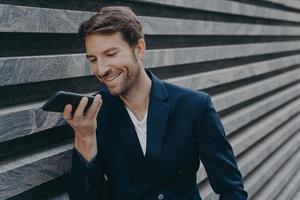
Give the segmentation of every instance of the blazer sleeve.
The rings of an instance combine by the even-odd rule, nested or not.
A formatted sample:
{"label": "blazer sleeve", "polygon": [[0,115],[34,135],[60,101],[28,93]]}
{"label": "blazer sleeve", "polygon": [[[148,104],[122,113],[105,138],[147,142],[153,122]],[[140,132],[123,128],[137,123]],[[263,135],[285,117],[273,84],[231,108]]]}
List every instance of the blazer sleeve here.
{"label": "blazer sleeve", "polygon": [[68,193],[71,200],[80,200],[84,199],[95,200],[103,200],[102,195],[103,190],[105,181],[104,178],[104,173],[98,153],[90,162],[87,162],[74,147],[72,157],[72,166],[70,174],[69,184],[68,189]]}
{"label": "blazer sleeve", "polygon": [[197,135],[197,144],[200,157],[208,176],[209,181],[215,193],[220,194],[220,200],[247,200],[247,193],[244,189],[242,181],[242,177],[237,165],[233,152],[232,148],[226,138],[224,129],[218,114],[215,109],[212,103],[210,96],[204,93],[204,99],[201,104],[199,108],[198,114],[197,129],[196,133]]}

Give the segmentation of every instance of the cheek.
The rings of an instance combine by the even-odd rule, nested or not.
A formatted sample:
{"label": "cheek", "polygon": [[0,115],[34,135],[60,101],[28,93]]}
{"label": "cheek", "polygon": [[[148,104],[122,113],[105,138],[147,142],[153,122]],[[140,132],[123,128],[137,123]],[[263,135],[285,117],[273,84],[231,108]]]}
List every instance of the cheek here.
{"label": "cheek", "polygon": [[98,74],[98,70],[96,66],[97,65],[92,64],[91,66],[91,70],[94,75],[97,76]]}
{"label": "cheek", "polygon": [[93,64],[90,64],[90,68],[92,73],[95,75],[96,73],[96,69]]}
{"label": "cheek", "polygon": [[133,54],[132,56],[132,53],[123,53],[125,54],[121,54],[116,57],[111,61],[115,63],[117,63],[115,64],[126,66],[131,65],[136,62],[135,61]]}

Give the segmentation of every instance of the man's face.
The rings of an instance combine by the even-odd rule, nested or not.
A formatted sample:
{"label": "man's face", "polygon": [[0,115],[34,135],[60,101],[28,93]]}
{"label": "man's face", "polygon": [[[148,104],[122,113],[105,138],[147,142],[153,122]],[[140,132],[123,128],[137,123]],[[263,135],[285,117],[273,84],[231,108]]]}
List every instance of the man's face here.
{"label": "man's face", "polygon": [[136,58],[137,48],[130,48],[126,41],[123,40],[121,33],[117,32],[117,33],[111,35],[95,34],[91,34],[87,35],[85,40],[86,54],[87,58],[90,60],[93,72],[97,79],[99,79],[109,90],[112,95],[122,95],[126,96],[128,90],[132,88],[135,83],[136,85],[139,75],[141,66]]}

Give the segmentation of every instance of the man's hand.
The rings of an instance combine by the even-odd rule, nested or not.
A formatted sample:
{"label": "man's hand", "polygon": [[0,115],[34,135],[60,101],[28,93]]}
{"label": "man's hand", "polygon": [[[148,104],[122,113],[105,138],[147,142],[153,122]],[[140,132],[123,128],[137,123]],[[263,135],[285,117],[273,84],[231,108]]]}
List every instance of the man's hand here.
{"label": "man's hand", "polygon": [[64,107],[63,117],[74,130],[75,134],[75,139],[74,143],[75,147],[80,154],[89,162],[97,153],[97,141],[96,137],[97,121],[97,115],[101,107],[102,103],[101,95],[97,94],[94,99],[94,101],[88,110],[85,114],[83,112],[86,106],[88,101],[87,97],[83,97],[80,102],[73,116],[71,113],[72,111],[72,105],[69,104]]}

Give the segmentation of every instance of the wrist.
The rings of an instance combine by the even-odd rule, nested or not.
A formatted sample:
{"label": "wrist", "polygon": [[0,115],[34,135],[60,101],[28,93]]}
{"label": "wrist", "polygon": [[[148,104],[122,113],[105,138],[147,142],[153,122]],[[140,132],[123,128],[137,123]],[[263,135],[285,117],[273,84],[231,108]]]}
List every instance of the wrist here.
{"label": "wrist", "polygon": [[88,161],[90,161],[97,153],[97,145],[96,134],[92,135],[93,136],[83,137],[79,137],[75,135],[74,145],[77,151]]}

